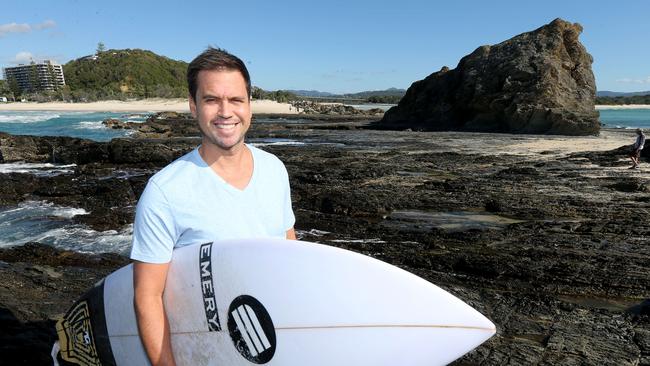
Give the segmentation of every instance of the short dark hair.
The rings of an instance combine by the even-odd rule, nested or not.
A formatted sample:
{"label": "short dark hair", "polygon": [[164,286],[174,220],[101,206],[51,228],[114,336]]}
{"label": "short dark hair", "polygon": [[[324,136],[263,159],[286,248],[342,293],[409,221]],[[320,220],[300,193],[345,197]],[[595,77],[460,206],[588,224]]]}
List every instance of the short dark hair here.
{"label": "short dark hair", "polygon": [[220,48],[209,47],[188,64],[187,74],[188,88],[191,96],[196,102],[197,80],[199,72],[203,70],[220,70],[239,71],[245,80],[248,97],[251,98],[251,82],[249,73],[243,61],[239,58]]}

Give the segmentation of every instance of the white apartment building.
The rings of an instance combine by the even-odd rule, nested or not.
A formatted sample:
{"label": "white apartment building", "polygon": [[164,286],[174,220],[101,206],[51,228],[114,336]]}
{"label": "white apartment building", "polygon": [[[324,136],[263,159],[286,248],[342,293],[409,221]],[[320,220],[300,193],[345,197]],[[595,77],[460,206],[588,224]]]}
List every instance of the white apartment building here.
{"label": "white apartment building", "polygon": [[53,91],[65,85],[65,80],[62,66],[49,60],[39,63],[32,62],[27,65],[21,64],[15,67],[8,67],[3,69],[4,78],[8,83],[14,78],[22,92],[47,91]]}

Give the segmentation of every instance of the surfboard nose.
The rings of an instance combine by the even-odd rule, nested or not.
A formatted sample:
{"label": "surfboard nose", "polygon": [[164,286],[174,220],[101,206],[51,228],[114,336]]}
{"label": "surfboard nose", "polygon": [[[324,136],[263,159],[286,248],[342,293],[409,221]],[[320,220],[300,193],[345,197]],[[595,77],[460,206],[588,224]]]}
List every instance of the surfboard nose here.
{"label": "surfboard nose", "polygon": [[474,309],[475,313],[473,318],[469,321],[470,327],[476,331],[470,333],[475,337],[476,341],[475,345],[468,344],[471,348],[468,349],[467,352],[483,343],[489,339],[496,334],[497,330],[495,324],[485,316],[479,312]]}
{"label": "surfboard nose", "polygon": [[470,318],[469,324],[470,322],[470,327],[474,327],[479,330],[484,330],[489,333],[488,338],[495,334],[496,334],[496,325],[489,319],[484,315],[477,310],[467,305],[469,307],[473,310],[474,315],[467,318]]}

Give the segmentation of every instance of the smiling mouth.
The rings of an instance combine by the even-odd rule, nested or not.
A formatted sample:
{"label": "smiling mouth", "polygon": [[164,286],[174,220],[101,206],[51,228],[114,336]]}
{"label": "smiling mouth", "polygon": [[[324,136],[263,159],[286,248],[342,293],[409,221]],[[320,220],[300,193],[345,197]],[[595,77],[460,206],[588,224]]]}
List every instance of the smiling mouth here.
{"label": "smiling mouth", "polygon": [[213,124],[216,128],[221,129],[227,130],[235,128],[235,126],[239,125],[240,123],[241,122],[237,122],[235,123],[213,123]]}

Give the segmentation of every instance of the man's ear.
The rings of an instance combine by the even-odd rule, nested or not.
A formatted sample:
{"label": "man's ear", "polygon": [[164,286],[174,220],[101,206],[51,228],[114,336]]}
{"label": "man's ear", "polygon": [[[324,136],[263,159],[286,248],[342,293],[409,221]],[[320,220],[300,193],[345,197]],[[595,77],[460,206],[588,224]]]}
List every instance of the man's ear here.
{"label": "man's ear", "polygon": [[192,95],[188,95],[189,105],[191,113],[194,118],[197,118],[197,114],[196,105],[194,98]]}

